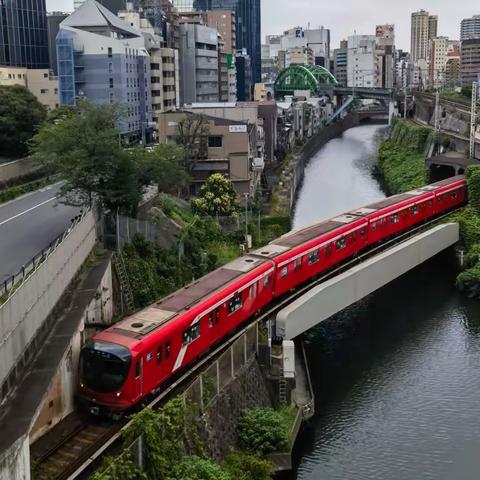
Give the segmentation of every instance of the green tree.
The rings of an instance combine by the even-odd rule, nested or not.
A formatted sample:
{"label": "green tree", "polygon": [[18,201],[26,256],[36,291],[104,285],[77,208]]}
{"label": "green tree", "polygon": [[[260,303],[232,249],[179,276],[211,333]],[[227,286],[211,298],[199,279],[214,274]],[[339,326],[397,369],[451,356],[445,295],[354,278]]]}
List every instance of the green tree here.
{"label": "green tree", "polygon": [[474,209],[477,215],[480,215],[480,166],[475,165],[468,167],[466,172],[468,185],[469,201],[470,206]]}
{"label": "green tree", "polygon": [[201,214],[207,214],[213,216],[231,216],[237,214],[239,210],[239,206],[237,194],[231,181],[220,174],[214,174],[210,176],[202,187],[199,197],[192,201],[192,208],[194,212]]}
{"label": "green tree", "polygon": [[38,130],[46,117],[46,110],[32,93],[22,86],[17,85],[13,86],[0,86],[0,156],[11,157],[22,157],[28,154],[28,142]]}
{"label": "green tree", "polygon": [[232,450],[223,463],[223,469],[229,474],[232,479],[239,480],[270,480],[273,468],[273,465],[268,461],[262,458],[257,455],[242,451]]}
{"label": "green tree", "polygon": [[249,450],[261,454],[266,454],[279,451],[285,451],[288,447],[288,427],[282,414],[271,408],[254,408],[243,411],[239,423],[239,439],[243,446]]}

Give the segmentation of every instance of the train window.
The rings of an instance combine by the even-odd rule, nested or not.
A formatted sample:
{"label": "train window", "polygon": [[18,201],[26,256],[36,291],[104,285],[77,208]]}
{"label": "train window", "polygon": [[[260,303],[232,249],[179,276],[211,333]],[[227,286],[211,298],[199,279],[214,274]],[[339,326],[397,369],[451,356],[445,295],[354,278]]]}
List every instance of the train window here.
{"label": "train window", "polygon": [[316,263],[319,259],[320,258],[320,254],[319,250],[315,250],[309,254],[308,259],[309,264],[312,265]]}
{"label": "train window", "polygon": [[294,270],[296,270],[301,269],[302,265],[302,258],[297,258],[294,262]]}
{"label": "train window", "polygon": [[361,228],[360,231],[360,235],[361,237],[365,236],[365,228]]}
{"label": "train window", "polygon": [[162,348],[160,345],[157,350],[157,364],[160,364],[162,361]]}
{"label": "train window", "polygon": [[281,278],[285,278],[288,274],[288,266],[286,266],[281,269]]}
{"label": "train window", "polygon": [[397,214],[395,214],[391,216],[391,220],[393,224],[395,224],[399,223],[400,219],[399,215]]}
{"label": "train window", "polygon": [[337,250],[340,250],[346,247],[346,239],[343,237],[336,242],[336,246]]}
{"label": "train window", "polygon": [[141,362],[139,361],[137,361],[135,365],[135,378],[137,378],[141,377]]}
{"label": "train window", "polygon": [[169,358],[170,356],[171,350],[171,346],[170,342],[167,342],[165,348],[165,354],[166,358]]}
{"label": "train window", "polygon": [[269,288],[270,282],[270,277],[268,276],[266,277],[265,278],[264,283],[264,287],[267,288]]}
{"label": "train window", "polygon": [[252,299],[256,298],[257,294],[257,291],[258,287],[257,283],[255,283],[250,287],[249,294],[251,299]]}
{"label": "train window", "polygon": [[455,191],[451,193],[451,197],[452,199],[456,199],[457,197],[457,192]]}
{"label": "train window", "polygon": [[185,346],[191,343],[195,340],[200,337],[200,323],[196,323],[196,324],[191,326],[191,327],[184,331],[183,336],[183,345]]}
{"label": "train window", "polygon": [[377,226],[376,222],[373,222],[371,225],[372,231],[375,232],[377,228]]}
{"label": "train window", "polygon": [[419,212],[418,205],[415,205],[411,207],[410,210],[412,214],[413,215],[417,215]]}
{"label": "train window", "polygon": [[429,208],[433,208],[433,200],[429,200],[428,205]]}
{"label": "train window", "polygon": [[333,248],[333,244],[329,244],[326,248],[326,255],[330,255],[332,252]]}
{"label": "train window", "polygon": [[242,298],[240,294],[237,294],[228,304],[228,310],[229,314],[232,314],[238,310],[242,307]]}

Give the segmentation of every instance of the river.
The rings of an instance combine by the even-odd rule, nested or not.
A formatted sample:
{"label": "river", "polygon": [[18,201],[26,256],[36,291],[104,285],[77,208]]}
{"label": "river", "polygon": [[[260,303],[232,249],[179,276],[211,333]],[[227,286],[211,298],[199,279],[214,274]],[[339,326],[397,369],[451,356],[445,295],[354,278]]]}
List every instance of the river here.
{"label": "river", "polygon": [[[316,414],[296,449],[296,469],[294,477],[298,480],[414,480],[421,479],[450,480],[477,480],[480,475],[480,416],[476,410],[480,405],[480,303],[463,298],[453,287],[456,270],[455,259],[451,252],[447,252],[401,278],[333,318],[321,324],[305,336],[316,398]],[[363,205],[384,195],[371,173],[381,128],[377,126],[361,126],[346,132],[343,136],[328,143],[310,162],[296,208],[294,222],[296,228]]]}

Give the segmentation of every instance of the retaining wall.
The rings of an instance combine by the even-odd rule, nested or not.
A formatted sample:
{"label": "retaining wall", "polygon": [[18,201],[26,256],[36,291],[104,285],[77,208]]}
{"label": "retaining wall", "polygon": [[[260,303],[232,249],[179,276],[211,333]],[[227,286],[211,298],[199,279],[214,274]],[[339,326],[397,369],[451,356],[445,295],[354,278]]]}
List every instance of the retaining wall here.
{"label": "retaining wall", "polygon": [[0,401],[5,398],[13,386],[18,373],[22,371],[33,357],[49,327],[46,321],[67,287],[72,281],[82,265],[90,254],[97,240],[96,226],[94,214],[89,211],[76,227],[71,230],[51,254],[47,257],[0,307],[0,383],[2,387],[0,394]]}
{"label": "retaining wall", "polygon": [[29,175],[36,171],[40,169],[40,168],[32,159],[28,158],[16,160],[10,162],[0,163],[0,185],[7,182]]}

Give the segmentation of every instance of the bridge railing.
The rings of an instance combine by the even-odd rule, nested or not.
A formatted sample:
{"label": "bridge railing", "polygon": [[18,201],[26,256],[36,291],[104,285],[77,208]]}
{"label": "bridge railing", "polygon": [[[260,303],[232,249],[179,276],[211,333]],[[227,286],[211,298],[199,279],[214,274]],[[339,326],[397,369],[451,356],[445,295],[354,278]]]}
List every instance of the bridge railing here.
{"label": "bridge railing", "polygon": [[75,220],[71,226],[45,250],[41,252],[26,266],[3,285],[3,302],[0,307],[0,401],[8,394],[18,375],[30,361],[46,337],[52,320],[51,313],[66,289],[90,254],[97,240],[96,220],[93,212],[88,211]]}

